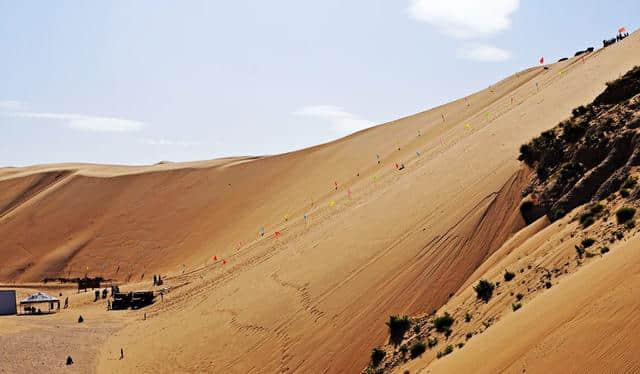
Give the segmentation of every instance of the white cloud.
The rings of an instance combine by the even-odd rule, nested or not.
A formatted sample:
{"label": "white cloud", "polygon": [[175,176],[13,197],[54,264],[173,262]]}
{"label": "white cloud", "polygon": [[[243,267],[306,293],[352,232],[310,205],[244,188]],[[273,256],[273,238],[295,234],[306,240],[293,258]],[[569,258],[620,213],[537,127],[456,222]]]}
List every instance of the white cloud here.
{"label": "white cloud", "polygon": [[308,106],[294,112],[294,115],[313,117],[327,121],[331,124],[334,131],[340,135],[345,135],[373,126],[375,123],[369,120],[363,119],[356,115],[348,112],[339,107],[326,105],[319,105],[315,106]]}
{"label": "white cloud", "polygon": [[499,62],[509,60],[512,56],[511,52],[491,45],[479,44],[472,45],[467,45],[457,50],[458,57],[470,60],[486,62]]}
{"label": "white cloud", "polygon": [[146,125],[142,122],[118,118],[107,117],[89,116],[80,114],[68,113],[51,113],[29,112],[14,112],[12,113],[2,113],[2,115],[17,118],[25,118],[64,121],[68,127],[79,130],[97,132],[132,132],[141,130]]}
{"label": "white cloud", "polygon": [[426,22],[438,28],[440,32],[456,38],[467,39],[486,37],[509,29],[511,25],[511,16],[519,7],[521,0],[410,0],[409,9],[409,15],[416,20]]}
{"label": "white cloud", "polygon": [[146,138],[143,138],[138,141],[143,144],[150,145],[171,146],[186,147],[190,147],[195,146],[200,144],[200,142],[190,141],[177,140],[161,139]]}
{"label": "white cloud", "polygon": [[14,100],[0,100],[0,109],[11,110],[21,110],[25,108],[27,106],[22,102]]}

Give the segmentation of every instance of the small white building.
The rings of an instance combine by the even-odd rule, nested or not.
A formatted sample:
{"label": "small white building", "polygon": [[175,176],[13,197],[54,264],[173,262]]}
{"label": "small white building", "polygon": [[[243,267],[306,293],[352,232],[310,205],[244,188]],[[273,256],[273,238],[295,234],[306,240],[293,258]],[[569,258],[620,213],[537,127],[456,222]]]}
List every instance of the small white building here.
{"label": "small white building", "polygon": [[0,315],[14,315],[17,313],[16,294],[15,290],[0,290]]}

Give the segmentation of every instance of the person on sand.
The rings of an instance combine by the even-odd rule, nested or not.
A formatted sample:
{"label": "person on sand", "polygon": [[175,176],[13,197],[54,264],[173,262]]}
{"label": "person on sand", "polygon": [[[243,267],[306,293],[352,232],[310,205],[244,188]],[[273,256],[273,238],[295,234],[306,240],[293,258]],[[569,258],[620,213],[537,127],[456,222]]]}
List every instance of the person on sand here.
{"label": "person on sand", "polygon": [[124,352],[122,347],[120,350],[121,355],[120,356],[120,360],[124,359]]}
{"label": "person on sand", "polygon": [[69,304],[68,303],[68,297],[66,297],[65,300],[64,309],[67,309]]}

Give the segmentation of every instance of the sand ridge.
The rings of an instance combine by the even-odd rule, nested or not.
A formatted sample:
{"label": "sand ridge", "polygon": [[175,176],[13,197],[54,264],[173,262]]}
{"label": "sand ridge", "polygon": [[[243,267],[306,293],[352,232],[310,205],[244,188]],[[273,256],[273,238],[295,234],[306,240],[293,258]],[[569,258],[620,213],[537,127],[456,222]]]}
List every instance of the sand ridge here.
{"label": "sand ridge", "polygon": [[[639,62],[637,33],[623,42],[576,60],[525,70],[471,96],[422,113],[368,129],[336,141],[287,154],[255,158],[131,167],[74,164],[29,168],[0,173],[0,235],[5,240],[0,281],[38,281],[47,276],[101,275],[124,282],[148,282],[152,273],[168,274],[169,296],[148,310],[149,318],[143,325],[137,318],[123,321],[99,349],[95,362],[97,372],[357,372],[366,365],[371,348],[386,339],[385,321],[391,313],[413,314],[439,308],[474,275],[480,266],[522,225],[509,212],[519,203],[514,193],[520,165],[515,158],[519,145],[567,117],[573,108],[593,99],[609,81]],[[113,359],[123,346],[128,354],[125,360]],[[53,183],[47,175],[65,174],[64,180]],[[394,164],[406,165],[400,172]]]}

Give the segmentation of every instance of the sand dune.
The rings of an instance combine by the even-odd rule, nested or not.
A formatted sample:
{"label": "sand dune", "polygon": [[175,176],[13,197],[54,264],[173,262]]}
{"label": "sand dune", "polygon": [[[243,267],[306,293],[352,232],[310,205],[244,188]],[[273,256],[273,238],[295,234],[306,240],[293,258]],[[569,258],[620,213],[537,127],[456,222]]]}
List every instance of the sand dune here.
{"label": "sand dune", "polygon": [[[520,145],[569,116],[572,108],[591,101],[609,82],[640,62],[639,35],[635,33],[623,42],[570,61],[525,70],[467,98],[369,129],[329,143],[281,155],[135,167],[79,164],[50,165],[0,170],[0,235],[2,242],[1,282],[37,282],[46,277],[97,275],[144,287],[154,273],[166,274],[171,293],[147,310],[149,318],[141,323],[141,311],[119,313],[113,323],[118,325],[105,342],[94,342],[95,357],[85,354],[97,372],[209,372],[232,373],[312,372],[358,372],[367,365],[371,348],[384,342],[388,335],[384,322],[391,313],[417,314],[440,308],[447,301],[463,300],[470,284],[487,272],[502,271],[498,265],[526,246],[547,241],[555,229],[542,222],[526,229],[517,211],[526,176],[516,158]],[[542,370],[587,344],[580,332],[598,320],[597,311],[580,311],[580,321],[566,322],[583,305],[601,306],[603,301],[629,296],[627,288],[601,288],[620,281],[622,274],[599,271],[604,265],[595,263],[573,278],[596,272],[603,282],[587,294],[578,292],[580,281],[568,280],[519,311],[528,318],[506,317],[463,350],[433,364],[431,372],[464,372],[481,357],[496,356],[485,365],[486,371],[517,370],[524,366]],[[534,323],[566,299],[576,303],[525,334],[525,322]],[[583,345],[556,349],[544,336],[551,330]],[[625,265],[629,275],[635,271],[631,246],[606,260]],[[599,343],[579,352],[607,355],[606,347]],[[36,353],[3,348],[5,353],[17,359]],[[636,368],[629,355],[621,355],[620,369]],[[589,336],[602,337],[619,325],[611,325]],[[99,306],[84,308],[91,321]],[[411,367],[422,369],[431,362],[425,358]],[[115,360],[121,347],[127,351],[126,360]],[[541,344],[550,359],[538,359]],[[621,311],[630,315],[634,307],[628,304]],[[572,360],[566,365],[582,365],[586,360]],[[521,344],[511,344],[522,334]],[[494,353],[509,346],[501,356]],[[568,371],[586,367],[567,366]],[[527,366],[536,359],[540,366]]]}

